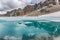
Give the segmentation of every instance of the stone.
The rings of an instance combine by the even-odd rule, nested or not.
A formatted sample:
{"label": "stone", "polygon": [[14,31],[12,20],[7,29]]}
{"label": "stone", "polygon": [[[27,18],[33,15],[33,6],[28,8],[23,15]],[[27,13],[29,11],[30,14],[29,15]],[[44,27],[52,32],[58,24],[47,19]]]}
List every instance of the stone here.
{"label": "stone", "polygon": [[23,9],[25,14],[30,12],[34,11],[34,5],[28,5]]}

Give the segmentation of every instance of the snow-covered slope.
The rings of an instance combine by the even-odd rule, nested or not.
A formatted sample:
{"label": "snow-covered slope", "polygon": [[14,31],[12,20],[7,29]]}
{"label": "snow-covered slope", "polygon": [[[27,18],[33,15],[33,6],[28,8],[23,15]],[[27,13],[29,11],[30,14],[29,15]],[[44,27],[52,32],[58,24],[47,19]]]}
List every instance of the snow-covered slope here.
{"label": "snow-covered slope", "polygon": [[56,12],[44,15],[40,16],[42,15],[38,16],[31,16],[33,17],[29,16],[24,16],[12,17],[0,17],[0,19],[7,20],[46,20],[55,21],[59,22],[60,20],[60,11],[59,11],[57,12]]}
{"label": "snow-covered slope", "polygon": [[44,15],[40,16],[38,16],[38,19],[50,20],[55,21],[60,21],[60,11],[56,12]]}

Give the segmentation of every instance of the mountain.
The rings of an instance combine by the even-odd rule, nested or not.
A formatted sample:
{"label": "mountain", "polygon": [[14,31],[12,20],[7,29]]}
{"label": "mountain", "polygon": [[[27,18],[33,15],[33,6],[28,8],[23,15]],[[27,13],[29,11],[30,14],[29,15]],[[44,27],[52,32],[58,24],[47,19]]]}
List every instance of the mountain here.
{"label": "mountain", "polygon": [[37,9],[40,4],[36,4],[34,5],[28,5],[23,9],[20,8],[12,10],[7,12],[6,14],[0,16],[23,16],[32,12],[36,10],[37,10]]}
{"label": "mountain", "polygon": [[46,1],[43,3],[41,3],[41,2],[37,4],[33,5],[28,5],[23,9],[20,8],[11,10],[12,11],[9,11],[5,14],[4,15],[0,15],[1,16],[36,16],[40,15],[47,14],[58,11],[60,11],[60,5],[57,6],[50,3]]}

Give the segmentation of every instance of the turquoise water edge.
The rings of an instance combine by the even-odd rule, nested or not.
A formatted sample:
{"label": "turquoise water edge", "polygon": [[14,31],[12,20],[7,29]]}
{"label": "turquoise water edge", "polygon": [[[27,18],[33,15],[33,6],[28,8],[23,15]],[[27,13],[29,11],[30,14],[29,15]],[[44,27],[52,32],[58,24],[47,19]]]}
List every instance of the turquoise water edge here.
{"label": "turquoise water edge", "polygon": [[[16,40],[14,39],[19,40],[33,40],[31,39],[36,40],[41,39],[42,40],[42,39],[45,40],[46,40],[47,37],[48,39],[49,40],[53,40],[53,37],[59,37],[60,35],[60,22],[56,22],[47,20],[14,20],[12,21],[0,20],[0,40],[13,40],[11,39]],[[45,39],[43,39],[43,38],[44,38]]]}

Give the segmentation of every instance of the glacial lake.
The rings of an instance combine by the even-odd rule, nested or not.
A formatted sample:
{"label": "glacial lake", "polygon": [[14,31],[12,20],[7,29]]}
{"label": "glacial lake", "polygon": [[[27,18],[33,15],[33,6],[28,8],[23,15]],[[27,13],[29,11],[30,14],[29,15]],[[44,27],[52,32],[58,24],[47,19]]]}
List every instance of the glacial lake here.
{"label": "glacial lake", "polygon": [[60,22],[51,21],[47,20],[14,20],[12,21],[0,20],[0,38],[2,38],[6,36],[11,36],[18,37],[22,37],[22,39],[24,35],[26,37],[27,36],[32,38],[37,37],[39,37],[37,38],[44,36],[42,37],[50,36],[48,37],[52,36],[56,37],[60,36]]}

